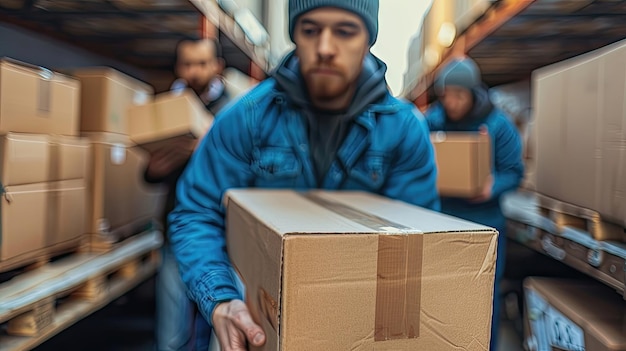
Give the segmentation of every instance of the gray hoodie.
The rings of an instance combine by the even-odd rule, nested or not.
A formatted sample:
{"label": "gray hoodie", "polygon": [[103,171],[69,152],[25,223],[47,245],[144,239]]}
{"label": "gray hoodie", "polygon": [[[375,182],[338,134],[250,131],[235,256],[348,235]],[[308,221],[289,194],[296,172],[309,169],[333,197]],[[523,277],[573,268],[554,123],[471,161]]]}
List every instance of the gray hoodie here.
{"label": "gray hoodie", "polygon": [[365,111],[369,105],[380,101],[388,94],[387,84],[385,79],[386,65],[372,54],[368,54],[364,60],[362,73],[358,79],[358,86],[350,106],[344,111],[322,111],[314,108],[311,104],[305,83],[300,71],[298,59],[293,52],[288,54],[273,74],[279,88],[286,93],[288,102],[301,111],[308,127],[308,134],[310,154],[315,168],[318,184],[322,183],[331,165],[335,159],[336,155],[356,117]]}

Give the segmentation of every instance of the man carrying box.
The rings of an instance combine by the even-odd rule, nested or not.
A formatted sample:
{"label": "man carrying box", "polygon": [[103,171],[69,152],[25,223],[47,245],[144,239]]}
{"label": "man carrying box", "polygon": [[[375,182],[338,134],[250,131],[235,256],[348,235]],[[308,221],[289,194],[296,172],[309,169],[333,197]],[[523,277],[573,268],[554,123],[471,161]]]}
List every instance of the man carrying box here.
{"label": "man carrying box", "polygon": [[456,131],[488,133],[491,139],[492,151],[492,173],[480,194],[470,199],[442,197],[441,202],[442,212],[458,217],[495,228],[499,231],[492,329],[491,350],[495,349],[497,342],[496,338],[498,329],[499,309],[498,286],[504,270],[506,240],[505,227],[505,219],[500,208],[500,198],[505,192],[517,189],[524,175],[521,140],[514,126],[502,111],[494,107],[489,98],[488,92],[482,83],[479,69],[473,60],[466,58],[454,60],[443,68],[435,79],[435,90],[440,99],[425,113],[431,131]]}
{"label": "man carrying box", "polygon": [[178,185],[176,208],[169,217],[172,244],[184,280],[204,316],[211,321],[223,350],[247,350],[247,344],[258,346],[265,342],[265,333],[253,321],[236,285],[237,281],[227,254],[225,236],[225,210],[221,200],[228,189],[249,187],[298,189],[361,190],[383,195],[432,209],[439,209],[439,202],[436,187],[436,164],[426,122],[413,105],[398,100],[390,95],[385,80],[386,66],[369,52],[377,36],[379,0],[289,0],[290,35],[296,46],[296,50],[286,56],[273,75],[222,112],[192,158]]}
{"label": "man carrying box", "polygon": [[[163,256],[163,261],[156,282],[157,313],[156,330],[157,347],[159,351],[169,350],[174,351],[192,349],[208,348],[210,329],[208,324],[196,310],[195,304],[189,299],[186,287],[181,279],[176,262],[168,242],[166,241]],[[191,88],[211,113],[216,114],[228,101],[223,82],[220,77],[224,64],[221,56],[219,43],[212,40],[184,40],[179,43],[176,50],[176,74],[179,78],[172,84],[172,90]],[[152,153],[145,174],[146,181],[153,183],[166,183],[170,188],[164,210],[163,223],[167,226],[167,215],[174,208],[176,183],[196,146],[197,140],[189,138],[179,138],[165,147]]]}

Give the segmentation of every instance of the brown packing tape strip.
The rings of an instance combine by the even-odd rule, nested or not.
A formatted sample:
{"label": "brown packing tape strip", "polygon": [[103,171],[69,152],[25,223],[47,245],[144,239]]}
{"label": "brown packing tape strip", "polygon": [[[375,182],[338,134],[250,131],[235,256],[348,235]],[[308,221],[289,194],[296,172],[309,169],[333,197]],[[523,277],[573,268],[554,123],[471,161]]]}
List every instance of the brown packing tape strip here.
{"label": "brown packing tape strip", "polygon": [[408,232],[415,233],[417,230],[356,209],[346,205],[325,199],[313,193],[301,194],[310,201],[360,225],[379,231],[389,231],[389,228],[397,228],[396,232],[391,235],[380,235],[378,245],[376,298],[374,335],[375,341],[383,341],[413,338],[419,337],[420,325],[421,292],[423,246],[423,234],[403,235],[397,233]]}
{"label": "brown packing tape strip", "polygon": [[379,235],[378,252],[377,285],[375,323],[375,341],[384,341],[419,337],[421,290],[423,235]]}

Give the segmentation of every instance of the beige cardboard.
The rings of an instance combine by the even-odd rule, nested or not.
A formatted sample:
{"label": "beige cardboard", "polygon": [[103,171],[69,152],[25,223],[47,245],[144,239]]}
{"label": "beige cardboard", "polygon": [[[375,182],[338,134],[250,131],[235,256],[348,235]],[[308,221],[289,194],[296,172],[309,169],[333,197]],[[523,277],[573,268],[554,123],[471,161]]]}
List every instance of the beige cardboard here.
{"label": "beige cardboard", "polygon": [[89,178],[90,203],[92,207],[88,222],[88,233],[108,235],[118,238],[136,233],[158,215],[161,208],[164,191],[163,187],[146,184],[143,177],[148,158],[147,152],[131,143],[126,136],[106,133],[89,134],[92,145],[92,160],[93,164]]}
{"label": "beige cardboard", "polygon": [[457,132],[433,132],[430,137],[435,151],[438,170],[438,189],[440,194],[444,196],[471,198],[478,195],[483,190],[491,172],[491,152],[489,136],[477,133]]}
{"label": "beige cardboard", "polygon": [[495,230],[373,195],[359,192],[315,192],[305,194],[287,190],[232,190],[227,193],[227,243],[230,258],[246,285],[247,301],[254,319],[263,327],[267,335],[267,344],[262,350],[443,350],[459,348],[470,350],[487,350],[489,345],[492,296],[497,235]]}
{"label": "beige cardboard", "polygon": [[151,86],[111,68],[100,67],[74,70],[73,74],[80,80],[82,85],[81,110],[81,130],[87,132],[107,132],[127,134],[127,127],[126,112],[129,106],[136,104],[142,104],[153,100],[154,91]]}
{"label": "beige cardboard", "polygon": [[46,135],[23,134],[15,133],[10,133],[0,137],[0,183],[5,186],[29,184],[45,182],[49,180],[49,168],[51,163],[50,146],[50,137]]}
{"label": "beige cardboard", "polygon": [[5,187],[1,200],[1,225],[0,260],[5,260],[33,251],[43,248],[46,244],[46,233],[48,229],[47,221],[48,211],[48,195],[49,185],[45,183],[34,184]]}
{"label": "beige cardboard", "polygon": [[89,165],[90,150],[91,146],[90,141],[86,138],[58,136],[50,136],[51,140],[51,147],[52,161],[50,167],[50,181],[55,181],[79,179],[83,179],[87,177],[87,169]]}
{"label": "beige cardboard", "polygon": [[[523,283],[527,300],[530,293],[538,295],[547,305],[544,309],[536,308],[525,312],[525,332],[527,340],[532,340],[535,344],[542,343],[542,333],[550,341],[549,330],[545,330],[542,326],[549,328],[554,327],[545,316],[550,314],[547,306],[554,308],[567,319],[583,331],[584,345],[586,351],[621,351],[626,350],[626,303],[621,296],[610,289],[595,282],[588,282],[542,278],[529,278]],[[552,346],[550,350],[560,350],[562,349]]]}
{"label": "beige cardboard", "polygon": [[46,134],[73,135],[78,135],[78,115],[80,91],[80,83],[74,79],[40,67],[30,66],[14,61],[5,59],[0,61],[0,133],[16,132]]}
{"label": "beige cardboard", "polygon": [[626,226],[626,95],[625,91],[626,69],[623,64],[626,59],[626,40],[593,52],[533,72],[533,95],[537,138],[536,157],[537,161],[536,180],[536,191],[554,198],[599,212],[605,219]]}
{"label": "beige cardboard", "polygon": [[76,179],[50,183],[50,196],[49,201],[50,207],[48,212],[49,216],[49,226],[50,230],[46,232],[46,244],[49,246],[65,242],[79,237],[85,233],[86,216],[87,206],[87,183],[85,179]]}
{"label": "beige cardboard", "polygon": [[[166,144],[169,139],[181,136],[191,135],[199,139],[208,131],[213,121],[213,117],[207,110],[193,91],[186,90],[182,93],[170,92],[159,94],[153,103],[130,107],[128,111],[129,133],[130,139],[134,142],[141,145],[152,144],[149,149],[156,149]],[[159,145],[153,144],[163,141],[167,141]]]}

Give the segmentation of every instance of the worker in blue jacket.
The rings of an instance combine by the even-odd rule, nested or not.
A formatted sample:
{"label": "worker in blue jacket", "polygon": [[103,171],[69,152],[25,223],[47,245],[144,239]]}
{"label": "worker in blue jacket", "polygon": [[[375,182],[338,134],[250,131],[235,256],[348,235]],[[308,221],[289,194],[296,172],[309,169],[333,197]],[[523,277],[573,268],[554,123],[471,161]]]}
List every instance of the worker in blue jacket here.
{"label": "worker in blue jacket", "polygon": [[524,175],[521,139],[515,127],[503,111],[495,107],[491,102],[486,88],[482,82],[480,70],[474,61],[469,58],[455,59],[445,66],[436,76],[434,87],[439,100],[426,111],[426,117],[431,131],[464,131],[488,133],[491,139],[492,151],[492,175],[481,193],[474,198],[469,199],[442,197],[441,202],[442,212],[458,217],[495,228],[499,231],[493,313],[491,347],[493,351],[497,346],[497,336],[500,306],[498,287],[504,271],[506,239],[505,228],[505,219],[501,211],[500,200],[503,194],[519,187]]}
{"label": "worker in blue jacket", "polygon": [[436,210],[440,209],[436,186],[436,164],[426,121],[413,105],[392,97],[385,81],[386,66],[369,52],[377,37],[379,0],[289,0],[289,32],[296,46],[295,51],[287,55],[272,76],[217,115],[215,123],[196,151],[178,184],[176,209],[169,215],[171,241],[184,281],[202,313],[212,325],[223,350],[247,350],[246,344],[258,346],[264,343],[265,335],[260,327],[253,322],[243,301],[227,254],[224,229],[225,213],[222,199],[227,189],[249,187],[302,189],[363,190]]}

